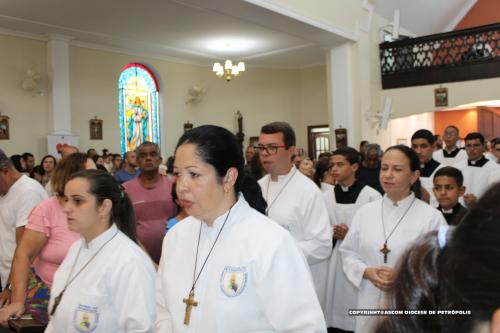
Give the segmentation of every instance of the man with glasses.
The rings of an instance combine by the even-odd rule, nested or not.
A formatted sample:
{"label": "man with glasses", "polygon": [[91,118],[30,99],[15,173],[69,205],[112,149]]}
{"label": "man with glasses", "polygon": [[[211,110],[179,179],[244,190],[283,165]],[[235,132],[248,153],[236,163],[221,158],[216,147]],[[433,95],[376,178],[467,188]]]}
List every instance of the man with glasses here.
{"label": "man with glasses", "polygon": [[332,250],[332,232],[329,221],[328,213],[321,192],[314,182],[298,171],[290,160],[295,153],[295,132],[287,122],[273,122],[262,127],[257,147],[262,165],[268,174],[259,180],[263,195],[268,205],[267,210],[267,215],[287,230],[294,237],[305,256],[310,267],[317,294],[321,305],[325,310],[325,303],[327,264],[327,260]]}
{"label": "man with glasses", "polygon": [[450,166],[467,159],[467,155],[465,151],[457,147],[457,142],[459,138],[459,129],[455,126],[451,125],[446,127],[443,136],[443,140],[445,144],[444,149],[438,150],[433,153],[433,158],[438,162],[446,166]]}
{"label": "man with glasses", "polygon": [[469,207],[478,200],[480,196],[484,193],[489,186],[494,183],[500,181],[500,166],[497,164],[485,158],[484,154],[485,148],[485,140],[483,135],[478,132],[471,132],[465,138],[465,148],[467,155],[467,160],[459,162],[453,166],[461,171],[464,177],[464,185],[466,188],[466,192],[463,198],[465,205]]}
{"label": "man with glasses", "polygon": [[137,229],[137,237],[148,253],[155,262],[159,263],[161,252],[162,244],[166,223],[169,218],[176,215],[177,209],[171,194],[172,188],[172,182],[165,176],[159,175],[159,167],[161,160],[159,148],[157,144],[150,142],[143,142],[136,150],[137,161],[140,169],[140,175],[124,183],[123,186],[133,205],[136,219]]}

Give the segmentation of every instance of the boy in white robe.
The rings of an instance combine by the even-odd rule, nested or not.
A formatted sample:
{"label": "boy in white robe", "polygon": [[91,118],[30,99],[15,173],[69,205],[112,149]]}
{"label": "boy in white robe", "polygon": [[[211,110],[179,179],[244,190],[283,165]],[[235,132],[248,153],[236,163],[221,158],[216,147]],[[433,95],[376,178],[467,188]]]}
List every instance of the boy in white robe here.
{"label": "boy in white robe", "polygon": [[348,310],[356,308],[357,300],[357,288],[347,278],[343,270],[339,249],[345,236],[349,231],[354,214],[360,207],[367,203],[381,198],[379,192],[372,188],[357,181],[355,176],[360,163],[360,154],[352,147],[338,148],[330,158],[331,170],[336,182],[335,187],[331,190],[323,193],[333,231],[333,237],[336,243],[328,265],[327,283],[326,306],[325,314],[327,326],[346,331],[354,331],[355,325],[355,318],[348,315]]}

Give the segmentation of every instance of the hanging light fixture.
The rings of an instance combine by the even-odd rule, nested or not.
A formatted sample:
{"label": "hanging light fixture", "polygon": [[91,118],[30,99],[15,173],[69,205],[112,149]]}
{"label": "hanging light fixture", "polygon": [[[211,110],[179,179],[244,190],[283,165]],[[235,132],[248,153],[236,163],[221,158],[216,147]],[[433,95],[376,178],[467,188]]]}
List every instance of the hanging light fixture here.
{"label": "hanging light fixture", "polygon": [[223,67],[219,62],[215,62],[213,66],[213,72],[220,78],[224,78],[227,82],[231,81],[234,77],[236,77],[245,71],[245,63],[241,61],[236,65],[233,65],[231,60],[226,60]]}

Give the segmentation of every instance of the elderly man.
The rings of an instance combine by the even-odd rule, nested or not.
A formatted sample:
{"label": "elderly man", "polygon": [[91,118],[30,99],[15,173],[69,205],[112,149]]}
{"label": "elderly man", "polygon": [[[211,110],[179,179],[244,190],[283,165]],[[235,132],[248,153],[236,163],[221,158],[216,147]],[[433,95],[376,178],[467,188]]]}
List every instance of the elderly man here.
{"label": "elderly man", "polygon": [[162,244],[166,223],[169,218],[176,215],[177,210],[171,194],[172,188],[172,182],[165,176],[159,174],[159,167],[161,160],[159,148],[157,144],[150,142],[144,142],[136,149],[137,160],[141,171],[138,177],[124,183],[123,185],[132,202],[136,218],[137,228],[137,238],[145,248],[153,260],[158,264],[160,259]]}
{"label": "elderly man", "polygon": [[12,162],[1,149],[0,152],[0,276],[2,287],[8,290],[8,279],[15,249],[23,234],[25,225],[27,224],[28,216],[34,206],[48,197],[41,184],[16,170]]}

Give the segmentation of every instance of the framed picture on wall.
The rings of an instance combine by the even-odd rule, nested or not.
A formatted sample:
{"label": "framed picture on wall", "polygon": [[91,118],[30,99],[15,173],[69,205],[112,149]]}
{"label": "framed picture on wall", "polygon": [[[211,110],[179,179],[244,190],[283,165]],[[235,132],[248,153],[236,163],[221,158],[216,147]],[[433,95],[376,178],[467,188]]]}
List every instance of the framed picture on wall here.
{"label": "framed picture on wall", "polygon": [[438,107],[443,107],[448,106],[448,93],[447,88],[438,88],[434,90],[435,98],[435,106]]}
{"label": "framed picture on wall", "polygon": [[249,146],[257,146],[258,144],[259,137],[257,136],[253,136],[249,138]]}
{"label": "framed picture on wall", "polygon": [[0,140],[9,140],[10,138],[9,118],[8,116],[4,116],[0,115]]}
{"label": "framed picture on wall", "polygon": [[403,145],[407,146],[407,139],[405,138],[399,138],[396,140],[396,144],[399,145]]}
{"label": "framed picture on wall", "polygon": [[336,148],[348,147],[347,136],[347,129],[343,128],[339,128],[334,130],[335,136]]}
{"label": "framed picture on wall", "polygon": [[102,119],[98,119],[97,116],[93,119],[89,120],[90,138],[90,140],[102,140],[103,138],[103,123]]}

